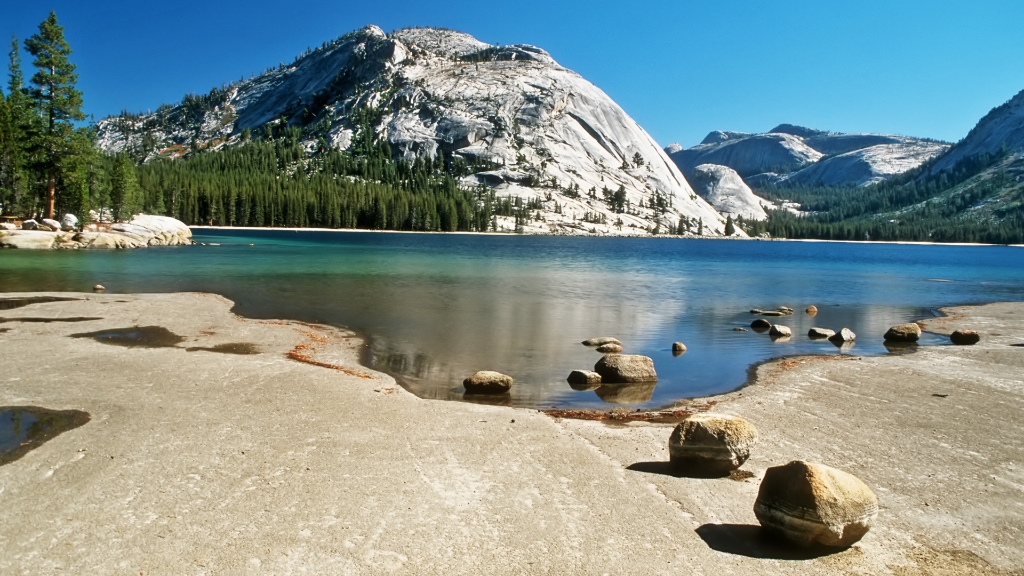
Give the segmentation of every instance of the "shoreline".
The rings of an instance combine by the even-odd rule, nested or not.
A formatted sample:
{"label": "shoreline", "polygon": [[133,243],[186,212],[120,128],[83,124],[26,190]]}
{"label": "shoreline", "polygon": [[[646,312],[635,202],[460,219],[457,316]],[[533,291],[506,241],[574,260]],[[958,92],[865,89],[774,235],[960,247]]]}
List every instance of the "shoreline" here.
{"label": "shoreline", "polygon": [[[81,298],[3,311],[4,318],[53,318],[51,323],[8,321],[0,349],[0,404],[86,410],[91,422],[62,434],[0,469],[0,496],[14,521],[0,526],[0,571],[121,573],[280,572],[515,573],[678,573],[680,563],[690,572],[732,574],[926,574],[942,569],[968,574],[1012,574],[1024,561],[1024,535],[1004,528],[1024,522],[1018,495],[1024,426],[1017,416],[1024,407],[1023,353],[1005,344],[1024,343],[1023,302],[948,308],[949,316],[925,320],[930,332],[967,324],[984,332],[982,343],[972,347],[933,346],[910,355],[771,361],[756,367],[757,382],[715,399],[714,410],[744,416],[758,427],[762,440],[737,478],[713,480],[682,478],[665,472],[670,422],[607,423],[554,418],[532,409],[422,400],[369,368],[364,379],[336,369],[357,365],[362,340],[350,331],[280,320],[251,320],[232,314],[229,299],[201,293],[139,294],[37,293]],[[817,461],[855,473],[875,490],[883,506],[875,526],[861,542],[846,551],[792,561],[793,553],[760,541],[751,507],[763,470],[797,457]],[[162,326],[186,339],[178,348],[124,348],[68,335],[133,324]],[[217,344],[258,342],[255,356],[215,353]],[[297,348],[320,364],[297,362],[287,356]],[[38,373],[61,374],[59,378],[24,378]],[[977,413],[987,414],[987,426],[977,427]]]}
{"label": "shoreline", "polygon": [[386,230],[336,228],[241,227],[193,225],[189,229],[206,230],[232,230],[302,232],[344,232],[402,234],[451,235],[462,235],[504,237],[552,237],[607,238],[685,240],[724,240],[780,242],[829,243],[854,244],[884,244],[901,245],[1003,247],[1024,248],[1024,244],[947,243],[914,241],[873,241],[771,238],[711,236],[683,236],[662,234],[656,235],[573,234],[541,234],[500,232],[457,231],[453,232]]}

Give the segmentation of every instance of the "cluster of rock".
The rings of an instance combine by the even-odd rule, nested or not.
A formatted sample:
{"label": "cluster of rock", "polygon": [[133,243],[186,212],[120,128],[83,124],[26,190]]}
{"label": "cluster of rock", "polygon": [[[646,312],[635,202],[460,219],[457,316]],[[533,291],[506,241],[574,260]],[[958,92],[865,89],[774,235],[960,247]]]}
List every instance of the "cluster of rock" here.
{"label": "cluster of rock", "polygon": [[[797,460],[784,465],[768,468],[761,482],[754,506],[755,515],[764,529],[779,535],[800,546],[846,548],[856,542],[867,533],[878,512],[877,497],[863,482],[851,474],[824,465]],[[747,460],[758,439],[758,432],[752,423],[738,416],[705,413],[692,415],[676,426],[669,438],[670,463],[679,474],[691,477],[719,477],[727,475],[740,468]]]}
{"label": "cluster of rock", "polygon": [[69,213],[59,222],[49,219],[24,221],[20,229],[9,224],[0,229],[0,247],[24,249],[114,249],[141,248],[149,246],[180,246],[193,244],[191,230],[182,222],[170,217],[139,214],[126,223],[116,223],[102,229],[92,223],[79,230],[77,218]]}

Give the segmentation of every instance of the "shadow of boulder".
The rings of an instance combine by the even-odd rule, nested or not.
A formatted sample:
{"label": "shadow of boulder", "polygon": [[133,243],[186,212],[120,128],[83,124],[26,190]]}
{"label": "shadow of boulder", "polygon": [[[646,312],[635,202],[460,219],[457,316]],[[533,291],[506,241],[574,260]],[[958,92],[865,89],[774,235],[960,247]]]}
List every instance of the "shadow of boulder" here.
{"label": "shadow of boulder", "polygon": [[712,549],[720,552],[760,559],[793,560],[808,560],[842,552],[846,549],[821,547],[813,548],[803,548],[789,542],[757,525],[737,524],[709,524],[698,527],[695,531],[702,540]]}

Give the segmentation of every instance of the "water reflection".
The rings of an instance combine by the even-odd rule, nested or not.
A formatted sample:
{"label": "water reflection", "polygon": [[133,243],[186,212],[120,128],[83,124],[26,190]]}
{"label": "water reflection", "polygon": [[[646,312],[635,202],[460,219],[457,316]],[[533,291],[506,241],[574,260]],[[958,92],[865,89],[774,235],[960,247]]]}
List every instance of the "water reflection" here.
{"label": "water reflection", "polygon": [[74,410],[58,411],[29,406],[23,407],[0,407],[0,465],[15,461],[31,450],[63,432],[82,425],[89,421],[89,414]]}

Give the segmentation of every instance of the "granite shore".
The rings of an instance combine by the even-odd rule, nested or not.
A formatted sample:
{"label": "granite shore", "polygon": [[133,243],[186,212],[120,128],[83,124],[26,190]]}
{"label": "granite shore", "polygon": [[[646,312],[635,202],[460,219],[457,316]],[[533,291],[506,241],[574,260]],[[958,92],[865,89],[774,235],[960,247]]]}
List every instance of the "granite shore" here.
{"label": "granite shore", "polygon": [[[0,573],[181,574],[899,574],[1024,574],[1024,302],[946,309],[947,316],[923,321],[926,330],[941,333],[967,327],[983,334],[978,345],[922,347],[912,353],[879,357],[823,356],[779,359],[758,366],[753,383],[731,394],[682,402],[678,407],[737,414],[757,425],[761,440],[740,473],[721,479],[678,478],[667,465],[671,424],[654,422],[613,423],[556,418],[534,410],[418,399],[386,376],[358,365],[362,340],[345,330],[297,322],[244,319],[232,313],[230,301],[212,294],[5,294],[1,297],[49,296],[72,298],[0,311],[0,405],[86,411],[90,422],[57,436],[0,469]],[[764,537],[751,510],[764,469],[796,459],[815,461],[855,474],[876,492],[882,509],[872,530],[852,548],[827,554],[796,550]],[[182,338],[175,346],[124,347],[71,335],[136,326],[159,326]]]}

